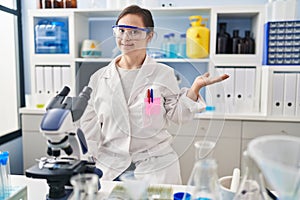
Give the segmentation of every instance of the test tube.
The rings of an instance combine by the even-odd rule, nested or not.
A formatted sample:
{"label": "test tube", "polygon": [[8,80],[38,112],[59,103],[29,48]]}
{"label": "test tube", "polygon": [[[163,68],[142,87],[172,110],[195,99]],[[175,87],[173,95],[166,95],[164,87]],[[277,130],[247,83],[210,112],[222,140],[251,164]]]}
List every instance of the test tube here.
{"label": "test tube", "polygon": [[0,193],[4,194],[8,192],[9,192],[10,182],[10,174],[9,157],[9,152],[5,151],[7,152],[4,152],[0,153],[0,177],[1,181],[0,188]]}

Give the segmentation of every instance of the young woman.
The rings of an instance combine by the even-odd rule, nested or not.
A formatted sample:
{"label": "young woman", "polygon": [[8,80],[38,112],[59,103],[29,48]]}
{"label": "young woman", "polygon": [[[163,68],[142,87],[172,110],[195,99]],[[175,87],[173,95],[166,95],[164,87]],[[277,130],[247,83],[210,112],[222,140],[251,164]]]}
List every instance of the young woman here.
{"label": "young woman", "polygon": [[95,158],[97,167],[103,171],[103,180],[116,180],[125,170],[134,169],[137,175],[146,177],[152,183],[181,184],[179,161],[177,155],[171,146],[171,136],[167,129],[169,122],[181,123],[193,119],[194,114],[205,109],[205,105],[198,91],[205,86],[229,78],[225,74],[219,77],[210,78],[208,73],[196,78],[191,88],[179,89],[174,71],[171,67],[158,63],[146,54],[146,48],[154,33],[154,22],[150,11],[136,6],[129,6],[122,11],[113,27],[113,32],[118,46],[122,54],[114,59],[108,66],[100,69],[91,76],[89,85],[93,90],[89,104],[81,120],[81,126],[86,136],[91,154]]}

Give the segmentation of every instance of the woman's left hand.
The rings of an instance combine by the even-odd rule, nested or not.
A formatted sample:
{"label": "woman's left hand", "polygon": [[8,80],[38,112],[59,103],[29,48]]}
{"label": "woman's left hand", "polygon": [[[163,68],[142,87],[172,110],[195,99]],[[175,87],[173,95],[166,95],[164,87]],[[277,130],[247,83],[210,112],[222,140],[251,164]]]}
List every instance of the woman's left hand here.
{"label": "woman's left hand", "polygon": [[220,76],[214,77],[210,77],[210,75],[207,71],[206,73],[200,76],[196,77],[190,89],[187,94],[187,96],[196,101],[198,97],[199,92],[201,88],[215,83],[220,82],[230,77],[228,76],[230,75],[224,74]]}

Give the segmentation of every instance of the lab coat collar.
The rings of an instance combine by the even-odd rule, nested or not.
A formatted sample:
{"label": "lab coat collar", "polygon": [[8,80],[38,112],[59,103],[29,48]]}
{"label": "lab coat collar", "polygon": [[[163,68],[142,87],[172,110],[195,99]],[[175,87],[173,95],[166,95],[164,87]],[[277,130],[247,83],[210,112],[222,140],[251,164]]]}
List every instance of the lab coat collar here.
{"label": "lab coat collar", "polygon": [[[125,105],[127,104],[130,105],[134,99],[147,85],[151,85],[153,81],[154,80],[150,80],[151,75],[153,74],[156,69],[157,65],[156,61],[147,55],[138,74],[132,88],[132,92],[131,93],[128,101]],[[112,91],[114,91],[118,90],[120,96],[119,100],[122,98],[122,102],[123,100],[125,101],[125,98],[120,78],[116,68],[116,64],[115,64],[118,59],[120,59],[120,56],[118,56],[109,64],[108,69],[104,72],[103,77],[111,80],[111,87]],[[122,93],[122,97],[121,96]]]}
{"label": "lab coat collar", "polygon": [[131,105],[136,97],[138,95],[145,90],[143,89],[148,86],[153,84],[153,80],[151,80],[151,77],[155,70],[157,66],[157,62],[148,56],[147,55],[142,66],[135,80],[128,100],[128,105]]}

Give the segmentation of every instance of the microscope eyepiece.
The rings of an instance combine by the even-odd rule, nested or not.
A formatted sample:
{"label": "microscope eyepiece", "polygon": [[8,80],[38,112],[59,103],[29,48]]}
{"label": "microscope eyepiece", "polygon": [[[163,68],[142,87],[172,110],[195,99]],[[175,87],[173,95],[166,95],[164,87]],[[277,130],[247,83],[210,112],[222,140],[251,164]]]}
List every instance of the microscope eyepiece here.
{"label": "microscope eyepiece", "polygon": [[81,92],[80,91],[79,97],[85,97],[86,99],[87,102],[90,98],[90,94],[92,93],[92,89],[90,87],[86,86],[85,86]]}
{"label": "microscope eyepiece", "polygon": [[58,95],[61,96],[67,96],[69,94],[70,90],[71,89],[67,86],[63,86],[65,87],[62,89]]}

